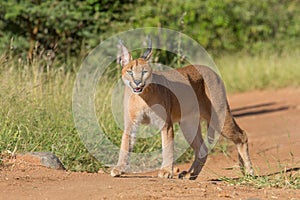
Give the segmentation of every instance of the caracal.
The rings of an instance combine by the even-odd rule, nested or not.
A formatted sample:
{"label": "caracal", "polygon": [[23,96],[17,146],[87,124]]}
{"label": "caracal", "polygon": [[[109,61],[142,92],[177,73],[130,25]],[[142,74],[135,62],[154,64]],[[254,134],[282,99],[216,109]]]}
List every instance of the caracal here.
{"label": "caracal", "polygon": [[149,39],[149,45],[146,51],[141,58],[133,59],[130,53],[120,40],[120,49],[119,62],[122,67],[122,79],[125,85],[124,102],[124,128],[118,162],[116,166],[111,170],[111,176],[116,177],[121,176],[128,169],[130,153],[133,149],[139,124],[151,124],[157,126],[161,129],[162,145],[162,153],[163,163],[157,175],[162,178],[173,178],[174,146],[174,136],[173,127],[174,123],[179,123],[184,136],[194,151],[196,157],[189,170],[180,173],[178,178],[183,178],[196,179],[198,176],[207,158],[208,150],[203,140],[201,132],[200,118],[206,120],[210,131],[217,131],[227,138],[234,142],[237,147],[239,160],[241,168],[246,174],[253,174],[253,170],[248,151],[248,141],[246,132],[241,129],[236,122],[230,110],[227,100],[222,80],[219,77],[213,70],[205,66],[191,65],[174,70],[160,71],[156,72],[152,70],[149,60],[152,54],[152,44]]}

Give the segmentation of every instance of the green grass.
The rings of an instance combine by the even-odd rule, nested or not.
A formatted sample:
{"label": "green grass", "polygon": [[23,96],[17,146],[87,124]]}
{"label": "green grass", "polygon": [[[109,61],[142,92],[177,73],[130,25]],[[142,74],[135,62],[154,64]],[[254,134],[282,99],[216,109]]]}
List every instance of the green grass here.
{"label": "green grass", "polygon": [[220,180],[235,185],[245,185],[254,187],[259,189],[262,188],[268,187],[277,188],[285,188],[296,189],[300,189],[300,174],[299,169],[292,169],[288,171],[285,169],[281,171],[281,172],[269,175],[259,176],[244,176],[240,178],[233,178],[223,177],[218,180]]}
{"label": "green grass", "polygon": [[218,66],[228,92],[242,92],[252,90],[274,89],[278,88],[287,87],[296,87],[300,86],[300,49],[295,49],[283,52],[279,55],[276,53],[271,54],[269,53],[263,53],[258,56],[254,56],[246,54],[240,54],[223,56],[215,60],[217,65]]}
{"label": "green grass", "polygon": [[1,91],[0,96],[0,152],[4,152],[5,150],[21,152],[30,151],[50,151],[57,154],[68,169],[77,171],[81,170],[88,171],[95,171],[101,166],[87,151],[81,141],[74,126],[71,107],[71,100],[72,90],[75,74],[63,70],[64,64],[59,62],[50,71],[45,72],[45,64],[42,59],[35,60],[31,63],[24,61],[18,62],[17,58],[8,60],[1,60],[0,81],[0,85]]}
{"label": "green grass", "polygon": [[[51,66],[47,68],[47,62],[37,56],[34,61],[30,62],[2,53],[0,59],[0,152],[11,151],[23,152],[28,151],[50,151],[59,156],[68,170],[96,172],[102,165],[86,149],[79,136],[74,124],[72,113],[72,93],[76,72],[79,68],[80,61],[65,63],[58,60]],[[290,53],[282,53],[280,57],[276,54],[256,56],[243,55],[231,55],[220,57],[216,61],[229,92],[236,92],[259,89],[287,87],[288,86],[300,86],[300,50],[295,50]],[[122,131],[117,125],[111,112],[111,100],[109,95],[117,79],[110,76],[117,73],[113,68],[108,74],[107,79],[98,85],[96,97],[96,112],[101,127],[113,142],[118,145],[120,144]],[[155,149],[159,149],[161,145],[159,134],[149,139],[139,139],[134,151],[141,152],[150,152]],[[274,177],[245,178],[237,181],[242,182],[248,181],[255,185],[255,181],[264,182],[273,187],[277,179],[275,175]],[[214,152],[226,153],[228,145],[226,141],[218,145]],[[189,148],[187,153],[180,157],[180,163],[192,159],[192,152]],[[288,179],[291,184],[299,183],[299,178],[293,175]],[[281,174],[279,178],[286,180],[286,174]]]}

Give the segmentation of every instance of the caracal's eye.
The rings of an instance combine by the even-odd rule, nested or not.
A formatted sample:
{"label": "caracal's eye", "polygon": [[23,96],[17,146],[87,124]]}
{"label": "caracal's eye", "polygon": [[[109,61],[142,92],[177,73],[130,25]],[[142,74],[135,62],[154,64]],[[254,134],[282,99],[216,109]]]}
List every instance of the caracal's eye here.
{"label": "caracal's eye", "polygon": [[143,72],[142,70],[142,73],[143,75],[147,73],[149,71],[144,70]]}
{"label": "caracal's eye", "polygon": [[129,70],[126,72],[130,75],[133,75],[133,72],[130,70]]}

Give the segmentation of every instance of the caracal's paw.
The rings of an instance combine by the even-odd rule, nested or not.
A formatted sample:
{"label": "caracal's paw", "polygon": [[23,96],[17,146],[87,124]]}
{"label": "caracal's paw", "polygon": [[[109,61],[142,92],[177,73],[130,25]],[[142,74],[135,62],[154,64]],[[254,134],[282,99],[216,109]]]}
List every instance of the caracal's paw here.
{"label": "caracal's paw", "polygon": [[121,170],[122,169],[118,167],[114,167],[111,171],[111,176],[114,177],[119,177],[123,174],[125,173]]}
{"label": "caracal's paw", "polygon": [[250,176],[255,176],[254,171],[251,167],[250,169],[244,171],[244,174]]}
{"label": "caracal's paw", "polygon": [[180,179],[184,179],[189,178],[189,174],[191,174],[186,171],[182,171],[182,172],[178,174],[178,178]]}
{"label": "caracal's paw", "polygon": [[162,168],[164,169],[160,169],[158,173],[158,177],[161,178],[166,178],[170,179],[173,178],[173,169],[172,168],[168,169],[166,168]]}
{"label": "caracal's paw", "polygon": [[255,174],[253,169],[251,165],[246,167],[243,166],[243,164],[240,164],[240,169],[244,176],[255,176]]}
{"label": "caracal's paw", "polygon": [[185,171],[181,171],[183,172],[179,173],[178,178],[181,179],[186,179],[193,180],[197,179],[198,175],[196,175],[192,173]]}

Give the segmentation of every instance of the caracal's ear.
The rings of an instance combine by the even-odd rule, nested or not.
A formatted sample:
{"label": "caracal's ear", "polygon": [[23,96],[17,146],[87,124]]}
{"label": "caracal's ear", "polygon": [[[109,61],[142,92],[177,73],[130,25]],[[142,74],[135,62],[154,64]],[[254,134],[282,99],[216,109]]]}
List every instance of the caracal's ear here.
{"label": "caracal's ear", "polygon": [[128,50],[123,43],[121,39],[119,41],[119,46],[118,44],[119,50],[117,58],[117,63],[121,64],[122,68],[123,67],[129,63],[132,59],[132,57]]}
{"label": "caracal's ear", "polygon": [[149,36],[148,38],[148,46],[145,52],[142,56],[141,58],[142,58],[147,61],[151,58],[152,54],[152,42]]}

